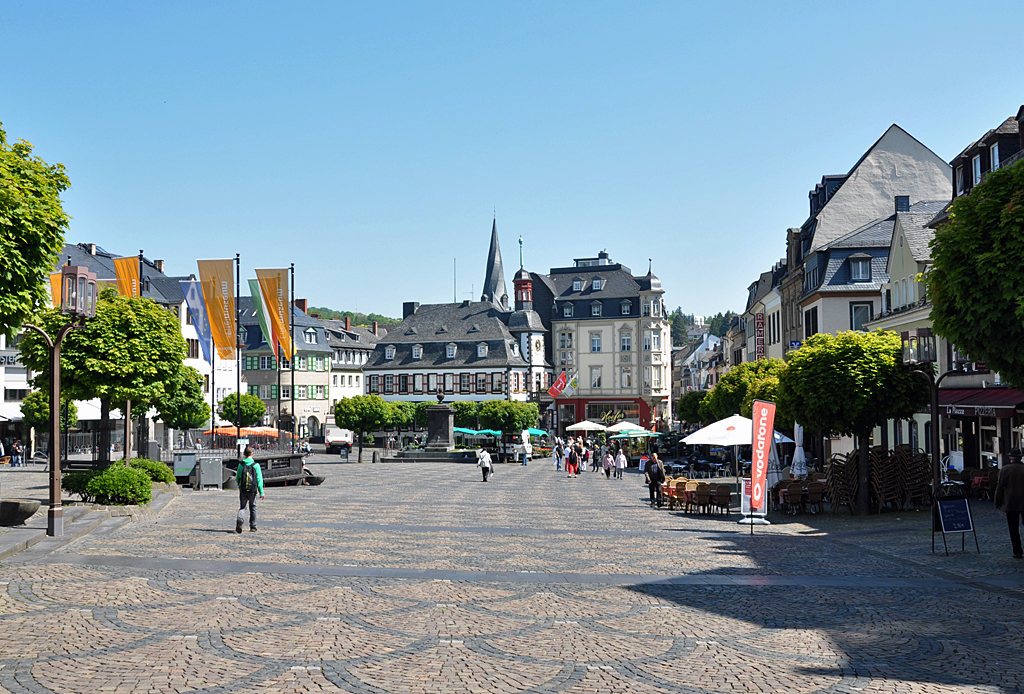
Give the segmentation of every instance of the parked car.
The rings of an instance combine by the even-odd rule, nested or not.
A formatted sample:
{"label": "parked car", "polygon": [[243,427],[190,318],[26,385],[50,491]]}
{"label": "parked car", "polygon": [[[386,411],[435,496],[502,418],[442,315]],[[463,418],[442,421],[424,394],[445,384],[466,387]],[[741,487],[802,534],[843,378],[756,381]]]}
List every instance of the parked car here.
{"label": "parked car", "polygon": [[353,431],[342,429],[329,423],[324,430],[325,435],[324,440],[327,454],[337,453],[346,455],[353,445],[354,439]]}

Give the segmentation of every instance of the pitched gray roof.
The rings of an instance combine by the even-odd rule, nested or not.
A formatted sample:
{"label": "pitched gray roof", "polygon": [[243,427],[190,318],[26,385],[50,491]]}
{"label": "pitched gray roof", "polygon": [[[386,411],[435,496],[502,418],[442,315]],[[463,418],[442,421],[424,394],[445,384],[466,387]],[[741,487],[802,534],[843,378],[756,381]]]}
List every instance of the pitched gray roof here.
{"label": "pitched gray roof", "polygon": [[[294,338],[296,351],[300,353],[316,352],[329,354],[333,352],[328,342],[327,333],[319,320],[311,317],[295,307],[293,311]],[[270,346],[263,341],[263,335],[258,318],[255,312],[252,298],[248,296],[241,296],[238,302],[240,313],[239,321],[241,326],[245,328],[246,338],[244,350],[265,350],[269,352]],[[310,326],[317,331],[317,344],[308,344],[304,342],[303,334]]]}
{"label": "pitched gray roof", "polygon": [[[386,349],[390,342],[379,344],[363,367],[363,371],[382,370],[404,370],[433,368],[502,369],[509,367],[524,367],[528,365],[522,357],[514,355],[512,347],[513,340],[498,339],[457,342],[456,355],[454,359],[447,359],[447,342],[422,342],[422,357],[414,360],[412,356],[413,343],[397,343],[393,345],[395,349],[395,358],[390,360],[386,359]],[[487,357],[477,357],[477,346],[481,341],[487,344]]]}
{"label": "pitched gray roof", "polygon": [[[549,278],[555,289],[554,294],[555,300],[559,302],[566,300],[578,300],[635,298],[641,290],[640,278],[635,278],[620,265],[616,265],[553,269]],[[593,281],[596,277],[603,280],[601,290],[593,290]],[[573,282],[578,279],[583,282],[581,291],[573,291]]]}
{"label": "pitched gray roof", "polygon": [[425,344],[429,342],[447,343],[451,342],[513,339],[503,320],[509,314],[499,310],[492,302],[471,302],[467,301],[460,304],[432,304],[422,305],[388,333],[387,341],[393,343],[416,343]]}
{"label": "pitched gray roof", "polygon": [[512,332],[544,332],[546,329],[539,314],[536,311],[530,310],[528,311],[516,311],[508,316],[508,329]]}
{"label": "pitched gray roof", "polygon": [[910,205],[910,213],[894,213],[886,217],[877,219],[835,240],[819,249],[822,252],[833,249],[879,247],[888,248],[891,244],[897,214],[928,215],[929,219],[939,212],[946,205],[946,201],[921,201]]}
{"label": "pitched gray roof", "polygon": [[374,335],[373,330],[364,327],[354,326],[349,330],[345,330],[343,321],[320,319],[321,324],[325,327],[328,335],[329,344],[333,347],[349,349],[360,349],[369,350],[373,349],[379,340],[385,338],[388,333],[386,329],[378,327],[378,334]]}
{"label": "pitched gray roof", "polygon": [[497,307],[508,307],[508,297],[505,283],[495,218],[493,223],[485,277],[481,301],[492,301]]}
{"label": "pitched gray roof", "polygon": [[930,262],[930,244],[936,232],[928,226],[934,218],[934,214],[930,212],[917,213],[913,212],[902,212],[898,215],[900,227],[906,239],[913,258],[918,262]]}

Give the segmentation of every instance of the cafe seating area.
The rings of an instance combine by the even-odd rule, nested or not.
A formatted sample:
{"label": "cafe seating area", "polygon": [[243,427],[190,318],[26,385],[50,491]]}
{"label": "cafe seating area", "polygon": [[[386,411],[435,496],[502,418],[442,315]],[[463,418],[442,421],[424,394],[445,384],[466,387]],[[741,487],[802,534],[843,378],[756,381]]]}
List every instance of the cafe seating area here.
{"label": "cafe seating area", "polygon": [[682,509],[684,513],[715,514],[730,515],[733,498],[732,486],[726,484],[713,484],[684,477],[668,478],[662,486],[662,492],[669,509],[675,510]]}

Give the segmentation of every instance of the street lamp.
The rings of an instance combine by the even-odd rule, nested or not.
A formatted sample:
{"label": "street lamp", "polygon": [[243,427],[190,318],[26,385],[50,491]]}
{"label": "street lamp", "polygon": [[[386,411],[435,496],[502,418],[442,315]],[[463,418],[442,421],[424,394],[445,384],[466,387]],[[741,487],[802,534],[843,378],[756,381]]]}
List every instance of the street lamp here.
{"label": "street lamp", "polygon": [[930,328],[918,328],[901,333],[903,363],[911,366],[926,365],[924,370],[914,369],[913,373],[917,374],[928,381],[930,389],[930,408],[931,424],[930,441],[932,460],[932,490],[933,500],[939,488],[941,474],[939,448],[939,416],[938,395],[939,385],[944,378],[956,371],[947,371],[936,378],[930,365],[938,361],[935,336]]}
{"label": "street lamp", "polygon": [[85,319],[95,316],[97,295],[96,286],[96,275],[85,266],[74,266],[69,263],[62,268],[60,308],[61,313],[71,318],[70,322],[59,329],[54,340],[40,327],[29,324],[23,326],[38,332],[47,343],[50,353],[50,439],[49,447],[50,465],[50,494],[48,514],[47,535],[51,537],[61,537],[63,533],[63,521],[60,456],[60,347],[67,334],[74,329],[84,327]]}

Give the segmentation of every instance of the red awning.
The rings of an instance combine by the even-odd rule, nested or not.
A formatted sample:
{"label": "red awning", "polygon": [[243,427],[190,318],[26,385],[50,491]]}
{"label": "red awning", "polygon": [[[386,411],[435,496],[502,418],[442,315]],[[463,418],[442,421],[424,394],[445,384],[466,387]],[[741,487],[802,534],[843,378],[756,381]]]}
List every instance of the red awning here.
{"label": "red awning", "polygon": [[1024,404],[1024,394],[1013,388],[979,388],[977,389],[939,389],[939,396],[940,411],[948,416],[960,415],[965,416],[1009,417],[1014,414],[1018,406]]}

